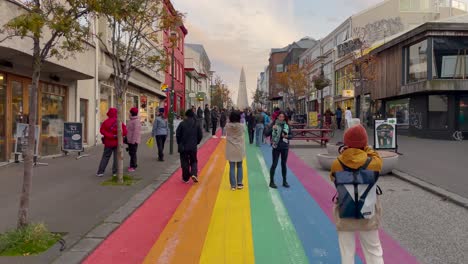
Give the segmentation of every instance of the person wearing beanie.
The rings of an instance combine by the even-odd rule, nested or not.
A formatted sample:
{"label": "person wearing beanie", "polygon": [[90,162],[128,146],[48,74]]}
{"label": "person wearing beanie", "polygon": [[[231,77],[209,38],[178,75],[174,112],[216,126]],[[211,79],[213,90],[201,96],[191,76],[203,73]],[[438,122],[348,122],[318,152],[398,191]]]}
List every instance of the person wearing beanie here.
{"label": "person wearing beanie", "polygon": [[127,137],[128,150],[130,157],[130,164],[128,168],[128,172],[134,172],[137,167],[137,154],[138,146],[141,141],[141,123],[138,116],[138,108],[134,107],[130,109],[130,120],[128,121],[127,128],[128,132]]}
{"label": "person wearing beanie", "polygon": [[[378,196],[374,216],[369,219],[364,219],[340,218],[339,210],[337,205],[334,206],[334,218],[337,230],[342,261],[343,264],[353,264],[355,259],[355,232],[359,233],[361,243],[365,258],[367,263],[378,264],[383,264],[383,252],[380,241],[378,231],[381,222],[382,210]],[[344,170],[342,163],[347,167],[351,169],[357,169],[363,167],[370,157],[371,159],[367,169],[380,172],[382,168],[382,160],[378,153],[368,146],[368,136],[365,129],[361,124],[348,128],[344,135],[344,146],[340,147],[340,156],[333,163],[331,169],[330,177],[333,183],[335,180],[334,173]]]}
{"label": "person wearing beanie", "polygon": [[178,151],[180,155],[180,159],[182,170],[182,180],[184,183],[188,183],[191,177],[194,183],[198,182],[197,152],[197,147],[200,143],[203,137],[203,132],[200,125],[195,116],[195,113],[190,109],[185,112],[185,118],[180,124],[177,128],[176,133],[176,139],[178,146]]}
{"label": "person wearing beanie", "polygon": [[158,161],[162,162],[163,160],[164,162],[164,148],[168,133],[168,123],[166,119],[164,119],[164,108],[160,108],[155,121],[153,125],[152,134],[153,137],[155,137],[158,150]]}

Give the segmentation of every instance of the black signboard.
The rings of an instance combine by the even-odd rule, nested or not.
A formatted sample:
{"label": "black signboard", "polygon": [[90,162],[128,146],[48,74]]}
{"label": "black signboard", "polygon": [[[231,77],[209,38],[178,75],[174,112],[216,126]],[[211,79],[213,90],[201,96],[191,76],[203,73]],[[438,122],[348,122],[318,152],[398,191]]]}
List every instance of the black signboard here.
{"label": "black signboard", "polygon": [[65,151],[72,152],[70,151],[81,152],[84,150],[83,145],[83,127],[82,123],[66,122],[64,124],[62,150]]}

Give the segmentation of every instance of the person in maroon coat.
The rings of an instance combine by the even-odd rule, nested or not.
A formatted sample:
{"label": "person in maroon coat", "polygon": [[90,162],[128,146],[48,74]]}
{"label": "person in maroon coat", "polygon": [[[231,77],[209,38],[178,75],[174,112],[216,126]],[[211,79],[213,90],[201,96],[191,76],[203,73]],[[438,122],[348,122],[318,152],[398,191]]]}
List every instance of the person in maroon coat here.
{"label": "person in maroon coat", "polygon": [[[118,126],[117,114],[118,112],[116,108],[110,108],[107,114],[108,118],[103,122],[100,129],[100,133],[103,135],[102,139],[104,146],[104,150],[97,174],[98,178],[103,176],[110,158],[112,154],[114,155],[113,166],[112,171],[115,176],[117,172],[117,155],[118,141],[117,134]],[[122,136],[127,136],[127,130],[126,126],[122,122]]]}

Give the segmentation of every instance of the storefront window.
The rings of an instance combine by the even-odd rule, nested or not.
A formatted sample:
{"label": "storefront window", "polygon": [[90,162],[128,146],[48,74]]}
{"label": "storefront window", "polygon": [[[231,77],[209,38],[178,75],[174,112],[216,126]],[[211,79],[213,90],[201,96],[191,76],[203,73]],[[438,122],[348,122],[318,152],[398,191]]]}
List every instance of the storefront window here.
{"label": "storefront window", "polygon": [[351,65],[346,66],[340,69],[335,72],[335,95],[340,96],[344,95],[343,94],[343,90],[354,90],[352,79],[353,73],[352,69],[353,69]]}
{"label": "storefront window", "polygon": [[466,47],[468,47],[468,37],[448,37],[444,38],[434,38],[433,74],[433,78],[446,79],[462,79],[468,77],[468,54],[466,51]]}
{"label": "storefront window", "polygon": [[6,104],[6,77],[4,74],[0,74],[0,161],[5,161],[7,157],[6,152]]}
{"label": "storefront window", "polygon": [[408,129],[409,127],[409,107],[410,99],[408,98],[404,98],[406,99],[402,99],[390,101],[386,102],[386,118],[396,118],[397,122],[398,128],[404,129]]}
{"label": "storefront window", "polygon": [[44,88],[42,92],[41,107],[41,155],[44,156],[59,154],[61,151],[61,144],[63,133],[63,124],[65,120],[65,97],[66,91],[64,87],[57,86],[48,84],[43,86]]}
{"label": "storefront window", "polygon": [[465,96],[460,98],[460,102],[459,107],[460,107],[459,118],[459,129],[462,131],[468,131],[468,96]]}
{"label": "storefront window", "polygon": [[429,98],[429,108],[428,106],[429,114],[428,118],[429,122],[429,129],[444,129],[448,128],[448,97],[444,95],[430,95]]}
{"label": "storefront window", "polygon": [[427,40],[425,40],[409,47],[408,70],[408,79],[407,79],[409,83],[428,79],[427,78]]}

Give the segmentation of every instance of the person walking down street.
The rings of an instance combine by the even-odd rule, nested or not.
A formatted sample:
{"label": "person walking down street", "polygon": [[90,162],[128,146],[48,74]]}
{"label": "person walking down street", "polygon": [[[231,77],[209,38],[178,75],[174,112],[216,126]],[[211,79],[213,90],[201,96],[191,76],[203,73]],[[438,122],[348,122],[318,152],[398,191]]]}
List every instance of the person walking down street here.
{"label": "person walking down street", "polygon": [[266,137],[265,133],[266,129],[267,129],[269,125],[270,126],[271,119],[268,113],[264,112],[263,111],[264,119],[264,128],[263,143],[266,144],[267,135]]}
{"label": "person walking down street", "polygon": [[221,110],[220,119],[220,126],[222,130],[222,138],[226,138],[226,131],[225,129],[227,121],[226,110],[224,109]]}
{"label": "person walking down street", "polygon": [[194,113],[191,109],[186,111],[185,115],[185,119],[181,122],[177,129],[176,134],[176,139],[178,146],[178,151],[180,155],[180,159],[182,170],[182,180],[185,184],[189,182],[190,178],[196,183],[198,182],[197,151],[198,147],[203,137],[203,132],[200,126],[195,117]]}
{"label": "person walking down street", "polygon": [[210,125],[211,115],[210,110],[208,104],[206,104],[205,107],[204,111],[205,127],[206,132],[210,132]]}
{"label": "person walking down street", "polygon": [[164,162],[164,148],[168,133],[168,124],[167,120],[164,119],[164,108],[161,108],[154,123],[152,131],[152,136],[155,137],[158,150],[158,161],[162,162],[163,160]]}
{"label": "person walking down street", "polygon": [[134,107],[130,109],[130,119],[127,126],[127,138],[128,150],[130,158],[130,164],[128,168],[128,172],[134,172],[138,166],[137,165],[137,156],[138,146],[141,141],[141,123],[138,114],[138,108]]}
{"label": "person walking down street", "polygon": [[217,138],[216,133],[218,122],[218,118],[219,120],[217,108],[216,106],[212,108],[211,114],[211,118],[212,132],[212,136],[213,138]]}
{"label": "person walking down street", "polygon": [[253,144],[254,140],[254,132],[256,124],[255,122],[255,118],[252,112],[250,111],[249,111],[246,118],[247,126],[249,137],[249,143],[252,144]]}
{"label": "person walking down street", "polygon": [[352,119],[352,115],[351,108],[349,107],[347,107],[347,110],[345,112],[345,127],[348,128],[349,128],[349,124],[350,124]]}
{"label": "person walking down street", "polygon": [[202,108],[199,106],[196,113],[197,114],[197,118],[199,122],[200,125],[203,126],[203,113],[204,115]]}
{"label": "person walking down street", "polygon": [[241,117],[241,113],[238,111],[232,111],[229,117],[229,123],[226,127],[227,134],[226,151],[226,158],[229,162],[230,166],[230,174],[229,172],[230,180],[231,190],[243,189],[243,168],[242,163],[245,156],[244,125],[240,124]]}
{"label": "person walking down street", "polygon": [[270,170],[270,182],[269,187],[277,189],[274,179],[276,168],[281,155],[281,165],[283,181],[283,187],[289,188],[290,186],[287,181],[287,161],[289,149],[289,141],[291,138],[291,132],[288,123],[287,117],[284,112],[280,112],[272,128],[271,137],[272,153],[272,157],[273,161]]}
{"label": "person walking down street", "polygon": [[265,118],[264,117],[263,110],[260,108],[257,113],[255,117],[256,126],[255,127],[255,140],[257,147],[260,147],[263,142],[263,135]]}
{"label": "person walking down street", "polygon": [[332,120],[332,118],[334,115],[331,111],[330,109],[327,109],[324,116],[325,116],[325,127],[327,128],[331,128]]}
{"label": "person walking down street", "polygon": [[[117,157],[118,139],[117,135],[118,131],[118,122],[117,118],[118,112],[116,108],[110,108],[107,113],[108,118],[103,122],[100,128],[100,132],[103,136],[102,140],[104,145],[104,150],[96,176],[103,177],[110,158],[113,154],[113,163],[112,172],[114,176],[117,174]],[[122,122],[122,136],[127,136],[127,130],[126,126]]]}
{"label": "person walking down street", "polygon": [[338,107],[335,113],[336,117],[336,121],[337,127],[340,131],[341,130],[342,118],[342,109],[339,107]]}
{"label": "person walking down street", "polygon": [[241,124],[245,124],[246,122],[246,116],[245,112],[242,112],[241,115]]}
{"label": "person walking down street", "polygon": [[[335,203],[334,208],[334,217],[337,230],[340,250],[342,260],[342,264],[355,264],[355,232],[359,233],[361,243],[365,258],[367,263],[378,264],[384,264],[383,253],[378,230],[380,225],[382,214],[382,209],[378,195],[376,195],[374,213],[368,218],[357,219],[355,218],[341,218],[339,206]],[[339,177],[338,173],[347,170],[356,170],[360,168],[371,171],[380,172],[382,168],[382,160],[378,153],[368,146],[368,136],[365,129],[362,125],[356,125],[346,130],[344,137],[344,145],[340,149],[340,156],[333,162],[330,175],[330,179],[335,183],[335,176]],[[374,188],[370,190],[376,191]],[[366,204],[368,198],[366,197]]]}

